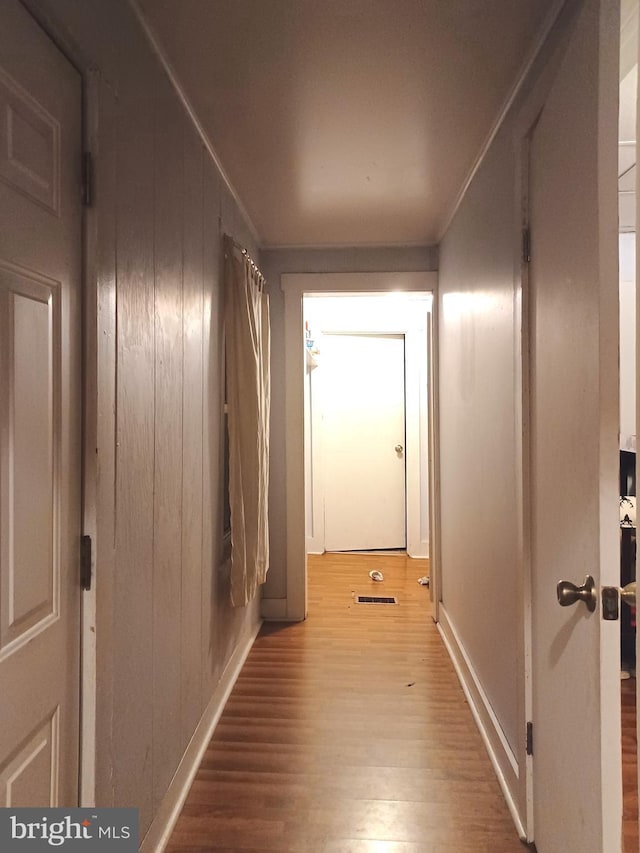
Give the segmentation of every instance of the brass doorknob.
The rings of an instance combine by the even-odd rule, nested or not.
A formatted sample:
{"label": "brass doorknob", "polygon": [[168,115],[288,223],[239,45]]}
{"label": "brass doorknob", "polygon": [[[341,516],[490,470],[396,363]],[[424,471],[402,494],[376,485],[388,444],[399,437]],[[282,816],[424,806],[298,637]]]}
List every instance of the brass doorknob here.
{"label": "brass doorknob", "polygon": [[568,581],[560,581],[557,585],[557,597],[558,601],[561,606],[570,606],[582,600],[586,605],[588,610],[592,612],[596,610],[597,597],[595,583],[592,576],[587,575],[584,584],[579,587]]}
{"label": "brass doorknob", "polygon": [[632,581],[620,589],[620,594],[621,598],[624,602],[630,606],[636,606],[636,581]]}
{"label": "brass doorknob", "polygon": [[395,445],[395,451],[399,453],[401,453],[403,450],[403,445],[399,444]]}

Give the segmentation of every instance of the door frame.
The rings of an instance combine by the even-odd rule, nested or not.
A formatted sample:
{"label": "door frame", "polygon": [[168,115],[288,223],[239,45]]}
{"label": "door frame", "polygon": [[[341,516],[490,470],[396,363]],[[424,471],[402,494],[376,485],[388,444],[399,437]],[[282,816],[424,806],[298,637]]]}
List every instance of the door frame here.
{"label": "door frame", "polygon": [[[83,377],[82,402],[83,406],[82,479],[82,534],[91,537],[91,588],[82,592],[81,615],[81,689],[80,778],[79,783],[80,805],[85,807],[96,806],[97,730],[97,700],[98,680],[97,663],[98,603],[96,567],[99,543],[98,532],[98,455],[100,424],[107,420],[99,418],[98,393],[98,363],[101,349],[111,347],[116,335],[110,334],[98,335],[98,317],[102,316],[105,327],[111,321],[115,325],[115,304],[110,314],[101,303],[110,301],[109,293],[99,296],[98,210],[87,205],[83,209]],[[98,73],[89,69],[82,72],[84,87],[84,151],[95,152],[99,147],[99,91],[101,84]]]}
{"label": "door frame", "polygon": [[[404,388],[405,458],[406,465],[404,493],[405,509],[405,547],[409,556],[428,557],[429,543],[425,536],[428,532],[428,524],[422,529],[420,509],[421,493],[428,497],[428,478],[421,470],[420,450],[428,441],[428,405],[426,395],[420,395],[420,354],[428,349],[427,333],[428,315],[421,329],[420,322],[412,324],[410,315],[406,321],[401,317],[382,318],[374,312],[370,321],[366,312],[354,319],[352,314],[329,321],[315,320],[313,310],[309,307],[306,317],[311,321],[313,335],[335,336],[340,335],[394,335],[403,337],[405,358]],[[312,437],[306,449],[306,474],[311,471],[311,482],[306,482],[305,497],[308,502],[307,511],[311,508],[312,535],[306,537],[307,553],[323,553],[325,549],[324,507],[324,478],[322,462],[324,435],[320,416],[325,384],[324,379],[311,372],[306,375],[312,377],[312,393],[305,410],[305,435]],[[379,294],[363,293],[344,295],[365,300],[368,296],[380,303]],[[314,302],[313,296],[306,301],[309,306]],[[322,363],[323,355],[321,351],[318,359]],[[425,370],[424,380],[428,381],[428,374]],[[319,407],[313,403],[319,397]]]}
{"label": "door frame", "polygon": [[[285,382],[285,401],[286,413],[285,436],[286,451],[285,469],[287,542],[286,547],[286,599],[263,599],[263,616],[301,622],[307,616],[307,584],[305,528],[304,425],[304,354],[301,343],[304,339],[303,298],[306,293],[315,294],[416,292],[433,293],[434,304],[437,300],[437,272],[426,272],[400,273],[326,273],[286,274],[281,277],[281,288],[284,294]],[[439,591],[438,575],[440,567],[432,561],[431,572],[432,581]],[[437,433],[437,411],[429,412],[429,417]],[[432,470],[437,464],[437,457],[429,460]],[[431,530],[430,541],[435,536]],[[433,395],[432,404],[438,398]]]}

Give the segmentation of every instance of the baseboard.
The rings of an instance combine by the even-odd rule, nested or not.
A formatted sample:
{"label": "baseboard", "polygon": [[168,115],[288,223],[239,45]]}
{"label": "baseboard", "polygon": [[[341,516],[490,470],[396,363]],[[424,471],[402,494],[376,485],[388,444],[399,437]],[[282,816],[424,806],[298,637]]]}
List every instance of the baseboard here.
{"label": "baseboard", "polygon": [[409,557],[416,559],[429,559],[429,549],[427,544],[425,547],[424,543],[420,543],[417,548],[407,546],[407,553]]}
{"label": "baseboard", "polygon": [[261,602],[261,615],[264,620],[271,621],[287,621],[287,598],[263,598]]}
{"label": "baseboard", "polygon": [[439,620],[437,626],[449,655],[452,661],[473,716],[486,748],[520,838],[526,839],[524,823],[517,804],[519,779],[519,769],[517,759],[506,739],[503,731],[477,676],[473,666],[442,603],[439,608]]}
{"label": "baseboard", "polygon": [[316,554],[320,555],[325,552],[324,543],[324,536],[320,537],[307,537],[305,543],[306,554]]}
{"label": "baseboard", "polygon": [[192,782],[200,765],[201,761],[235,683],[260,629],[262,623],[260,619],[257,624],[232,655],[191,739],[156,815],[140,847],[140,853],[161,853],[165,849],[183,806]]}

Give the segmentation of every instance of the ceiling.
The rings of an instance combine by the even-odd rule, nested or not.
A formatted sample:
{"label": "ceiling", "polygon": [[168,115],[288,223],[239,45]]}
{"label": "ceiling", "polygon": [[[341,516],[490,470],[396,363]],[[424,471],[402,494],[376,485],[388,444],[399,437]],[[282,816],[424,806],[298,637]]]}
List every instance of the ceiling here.
{"label": "ceiling", "polygon": [[139,0],[140,7],[215,151],[263,246],[422,245],[439,241],[460,192],[518,76],[557,0],[242,0]]}

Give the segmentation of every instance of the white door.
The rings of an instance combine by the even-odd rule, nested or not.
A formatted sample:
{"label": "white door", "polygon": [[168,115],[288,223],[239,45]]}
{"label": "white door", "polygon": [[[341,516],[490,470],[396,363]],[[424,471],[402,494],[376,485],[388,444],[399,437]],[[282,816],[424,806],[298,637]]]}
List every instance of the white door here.
{"label": "white door", "polygon": [[406,543],[405,512],[405,361],[404,335],[366,334],[333,334],[324,336],[321,357],[323,413],[323,478],[325,485],[325,549],[330,550],[363,550],[404,548]]}
{"label": "white door", "polygon": [[77,805],[78,788],[80,456],[80,290],[81,256],[80,162],[81,152],[81,81],[78,74],[16,0],[3,0],[0,33],[0,655],[0,806]]}
{"label": "white door", "polygon": [[[617,246],[617,26],[615,1],[587,0],[579,10],[576,26],[530,140],[529,207],[531,236],[530,289],[530,367],[533,722],[534,835],[538,853],[616,853],[620,850],[621,800],[619,653],[619,622],[602,620],[600,585],[617,586],[619,573],[617,502],[618,481]],[[582,601],[562,608],[556,597],[556,584],[563,579],[581,586],[587,574],[594,578],[596,606],[592,613]]]}

